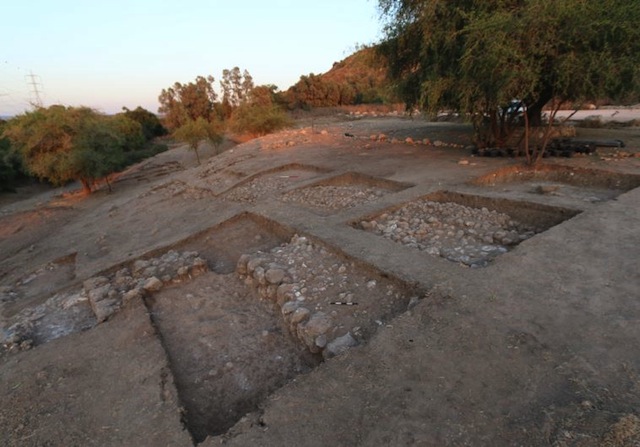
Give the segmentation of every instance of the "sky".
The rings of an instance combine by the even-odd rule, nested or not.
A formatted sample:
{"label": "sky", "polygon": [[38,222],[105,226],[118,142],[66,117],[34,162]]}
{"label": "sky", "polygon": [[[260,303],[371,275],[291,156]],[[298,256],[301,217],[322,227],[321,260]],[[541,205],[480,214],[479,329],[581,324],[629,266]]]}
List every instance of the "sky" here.
{"label": "sky", "polygon": [[105,113],[118,113],[123,106],[132,109],[138,106],[157,112],[160,91],[178,82],[191,82],[199,75],[213,75],[217,86],[223,70],[237,66],[251,74],[255,84],[274,84],[285,91],[303,75],[328,71],[333,64],[352,53],[356,45],[374,43],[380,39],[382,27],[375,0],[118,0],[102,1],[80,0],[3,0],[0,51],[0,116],[11,116],[30,109],[38,89],[44,107],[54,104],[91,107]]}

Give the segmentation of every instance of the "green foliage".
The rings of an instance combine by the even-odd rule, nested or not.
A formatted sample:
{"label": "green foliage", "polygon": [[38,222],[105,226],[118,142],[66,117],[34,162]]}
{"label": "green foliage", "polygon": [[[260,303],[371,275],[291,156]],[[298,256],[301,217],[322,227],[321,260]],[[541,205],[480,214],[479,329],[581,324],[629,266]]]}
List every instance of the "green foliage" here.
{"label": "green foliage", "polygon": [[146,141],[150,141],[154,138],[166,135],[167,131],[162,124],[157,116],[151,112],[139,106],[133,110],[123,107],[123,111],[120,115],[121,115],[140,124],[142,129],[143,134]]}
{"label": "green foliage", "polygon": [[190,149],[195,152],[198,163],[200,165],[200,159],[198,151],[198,147],[201,141],[205,140],[211,142],[217,149],[223,141],[223,131],[221,123],[217,121],[209,122],[200,116],[195,120],[188,120],[180,127],[174,131],[173,136],[178,140],[187,143]]}
{"label": "green foliage", "polygon": [[235,109],[246,101],[254,87],[253,79],[246,69],[241,75],[239,67],[235,67],[231,70],[225,69],[222,74],[222,80],[219,82],[223,92],[222,103],[223,112],[225,118],[229,118]]}
{"label": "green foliage", "polygon": [[194,121],[200,118],[210,121],[214,120],[216,112],[215,105],[217,98],[213,85],[215,79],[211,76],[198,76],[195,81],[187,84],[182,84],[177,82],[171,87],[162,90],[158,99],[160,104],[159,112],[164,115],[164,121],[167,128],[171,130],[175,130],[183,125],[189,120]]}
{"label": "green foliage", "polygon": [[307,76],[301,76],[299,82],[290,88],[291,101],[294,107],[307,109],[313,107],[325,107],[341,105],[341,90],[339,85],[335,83],[323,81],[321,76],[312,73]]}
{"label": "green foliage", "polygon": [[602,2],[579,0],[445,0],[420,1],[414,0],[379,0],[381,11],[389,20],[386,29],[387,39],[380,49],[389,62],[390,75],[408,107],[416,106],[433,113],[445,109],[458,111],[478,118],[478,122],[487,116],[491,123],[494,139],[499,140],[503,137],[505,120],[504,105],[514,98],[522,100],[534,125],[539,125],[542,107],[553,98],[558,102],[600,98],[606,96],[617,99],[638,98],[640,90],[640,9],[640,3],[617,0]]}
{"label": "green foliage", "polygon": [[90,192],[92,183],[96,180],[124,167],[127,161],[126,152],[134,153],[141,150],[144,140],[140,124],[122,115],[109,117],[83,107],[78,108],[55,105],[47,109],[41,108],[16,117],[7,123],[3,135],[11,141],[12,148],[19,154],[24,166],[30,174],[57,185],[61,185],[73,180],[81,181],[86,192]]}
{"label": "green foliage", "polygon": [[390,90],[386,75],[386,64],[377,54],[374,48],[362,47],[357,52],[340,62],[336,62],[330,71],[321,75],[310,74],[302,77],[287,93],[290,108],[334,107],[344,105],[380,103],[394,101],[395,97],[390,94]]}
{"label": "green foliage", "polygon": [[273,104],[268,105],[258,104],[244,104],[237,108],[232,117],[232,129],[238,133],[244,133],[256,136],[265,135],[290,126],[291,121],[281,107]]}
{"label": "green foliage", "polygon": [[122,114],[118,114],[108,118],[105,120],[121,140],[123,151],[138,151],[143,148],[147,141],[144,134],[142,125],[138,122]]}
{"label": "green foliage", "polygon": [[265,135],[287,127],[291,124],[290,120],[281,106],[277,105],[277,87],[270,85],[256,86],[250,93],[248,99],[235,110],[231,118],[231,127],[234,132],[241,134],[248,134],[258,136]]}
{"label": "green foliage", "polygon": [[1,137],[6,124],[5,120],[0,120],[0,191],[12,191],[15,180],[23,174],[20,159],[17,153],[12,150],[9,138]]}

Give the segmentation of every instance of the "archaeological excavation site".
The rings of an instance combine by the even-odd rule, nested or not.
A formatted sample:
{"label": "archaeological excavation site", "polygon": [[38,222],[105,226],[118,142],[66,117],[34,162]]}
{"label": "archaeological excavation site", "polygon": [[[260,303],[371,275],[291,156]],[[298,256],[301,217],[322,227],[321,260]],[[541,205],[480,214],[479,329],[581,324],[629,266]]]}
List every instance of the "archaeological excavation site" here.
{"label": "archaeological excavation site", "polygon": [[570,158],[552,157],[532,169],[518,157],[482,157],[471,154],[471,129],[465,125],[405,118],[332,119],[226,147],[222,153],[205,147],[201,166],[185,146],[178,146],[119,173],[110,192],[105,187],[86,197],[69,188],[0,198],[0,444],[7,446],[214,446],[378,446],[484,445],[633,446],[640,442],[640,231],[640,131],[625,133],[627,157],[613,157],[597,150]]}

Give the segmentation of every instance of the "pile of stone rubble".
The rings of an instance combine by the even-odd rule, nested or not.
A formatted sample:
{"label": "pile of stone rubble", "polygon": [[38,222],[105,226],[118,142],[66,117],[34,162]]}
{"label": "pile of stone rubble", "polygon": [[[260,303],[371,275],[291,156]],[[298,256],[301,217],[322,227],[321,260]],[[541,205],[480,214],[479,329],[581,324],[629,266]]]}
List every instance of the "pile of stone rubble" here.
{"label": "pile of stone rubble", "polygon": [[286,202],[292,202],[327,210],[337,210],[356,206],[376,200],[383,196],[387,191],[379,188],[367,187],[355,185],[342,186],[320,185],[311,187],[298,189],[289,192],[282,196],[282,200]]}
{"label": "pile of stone rubble", "polygon": [[410,300],[397,285],[380,279],[312,242],[306,237],[295,235],[291,241],[270,251],[241,256],[237,265],[237,273],[249,285],[256,288],[261,298],[277,304],[290,333],[313,353],[321,353],[326,359],[339,354],[367,338],[383,320],[406,308]]}
{"label": "pile of stone rubble", "polygon": [[[197,252],[179,252],[171,250],[159,257],[134,261],[130,267],[124,267],[113,274],[93,277],[84,281],[82,289],[63,292],[54,295],[38,306],[25,309],[0,326],[0,342],[6,351],[15,351],[28,349],[34,345],[45,343],[59,337],[90,328],[106,320],[129,302],[158,291],[166,285],[180,283],[199,275],[208,270],[207,262],[199,256]],[[4,290],[4,294],[12,297],[12,290]]]}
{"label": "pile of stone rubble", "polygon": [[506,214],[483,208],[470,207],[451,202],[443,203],[425,200],[410,202],[392,212],[382,214],[374,219],[360,221],[359,226],[364,230],[369,231],[410,247],[425,251],[434,256],[438,256],[473,267],[486,266],[490,260],[507,251],[512,247],[536,234],[541,230],[515,220]]}

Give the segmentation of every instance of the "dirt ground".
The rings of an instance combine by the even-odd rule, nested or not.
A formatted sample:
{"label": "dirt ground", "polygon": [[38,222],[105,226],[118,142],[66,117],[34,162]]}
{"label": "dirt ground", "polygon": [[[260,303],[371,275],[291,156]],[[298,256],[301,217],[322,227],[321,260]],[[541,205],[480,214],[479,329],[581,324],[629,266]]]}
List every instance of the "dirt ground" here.
{"label": "dirt ground", "polygon": [[[640,128],[577,129],[578,138],[622,138],[625,149],[599,148],[596,154],[569,158],[548,158],[540,170],[525,170],[522,159],[470,156],[471,130],[463,124],[394,117],[342,117],[325,117],[289,130],[234,146],[229,143],[221,155],[202,147],[200,167],[186,147],[173,148],[118,175],[111,194],[104,188],[84,198],[72,186],[57,190],[30,187],[0,198],[0,445],[14,446],[129,445],[352,446],[512,445],[523,446],[640,446],[640,268],[640,156]],[[147,265],[151,279],[127,296],[108,295],[116,311],[103,323],[96,316],[96,293],[87,284]],[[473,266],[418,248],[416,234],[457,242],[456,250],[491,251],[489,261]],[[194,250],[206,263],[206,272],[197,276],[181,269],[178,280],[163,274],[157,259]],[[478,218],[491,212],[536,229],[536,233],[515,239]],[[419,203],[437,202],[459,216],[406,215]]]}

